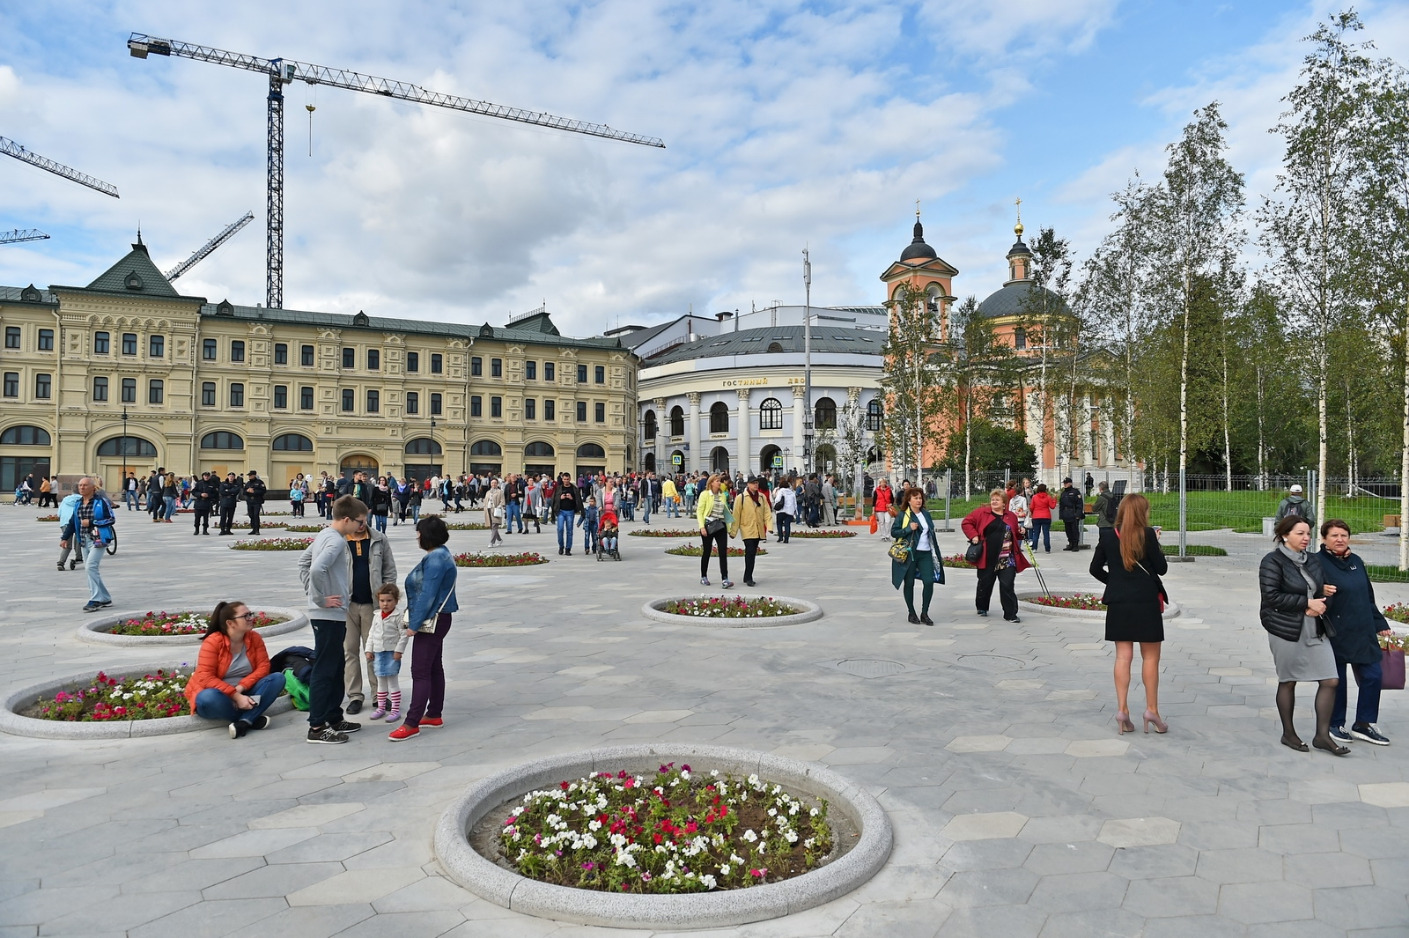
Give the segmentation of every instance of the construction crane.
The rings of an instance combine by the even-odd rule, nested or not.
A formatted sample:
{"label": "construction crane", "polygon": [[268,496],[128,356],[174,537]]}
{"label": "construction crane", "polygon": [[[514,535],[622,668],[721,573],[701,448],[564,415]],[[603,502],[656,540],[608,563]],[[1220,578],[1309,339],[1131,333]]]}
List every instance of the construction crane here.
{"label": "construction crane", "polygon": [[201,261],[253,220],[254,216],[252,212],[247,212],[244,216],[226,227],[189,257],[163,274],[168,281],[174,281],[192,267]]}
{"label": "construction crane", "polygon": [[18,143],[0,135],[0,152],[38,167],[52,173],[116,198],[120,198],[115,186],[44,157],[34,153]]}
{"label": "construction crane", "polygon": [[35,229],[15,229],[7,232],[0,232],[0,244],[16,243],[49,239],[51,235]]}
{"label": "construction crane", "polygon": [[281,58],[267,59],[133,32],[127,43],[131,56],[146,59],[149,55],[174,56],[266,74],[269,82],[267,102],[267,191],[266,302],[270,308],[283,308],[284,86],[296,81],[374,94],[399,100],[463,111],[475,114],[652,147],[665,147],[661,139],[617,131],[606,125],[573,120],[548,114],[430,91],[413,84]]}

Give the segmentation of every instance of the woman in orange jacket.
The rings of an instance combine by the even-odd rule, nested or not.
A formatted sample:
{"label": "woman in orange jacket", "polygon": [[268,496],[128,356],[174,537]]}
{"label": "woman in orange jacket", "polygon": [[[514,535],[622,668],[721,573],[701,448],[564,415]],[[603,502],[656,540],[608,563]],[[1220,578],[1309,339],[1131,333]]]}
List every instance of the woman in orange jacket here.
{"label": "woman in orange jacket", "polygon": [[243,602],[220,602],[211,615],[209,629],[201,644],[197,665],[186,686],[185,693],[194,715],[229,723],[229,733],[232,739],[242,738],[250,729],[265,729],[271,720],[264,713],[285,689],[283,672],[270,673],[270,662],[262,637],[252,629],[253,616]]}

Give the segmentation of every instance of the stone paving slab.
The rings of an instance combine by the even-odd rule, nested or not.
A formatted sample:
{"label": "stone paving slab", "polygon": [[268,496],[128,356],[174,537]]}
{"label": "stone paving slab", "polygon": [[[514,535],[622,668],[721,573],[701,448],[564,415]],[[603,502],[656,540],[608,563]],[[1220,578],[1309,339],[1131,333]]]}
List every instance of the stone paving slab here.
{"label": "stone paving slab", "polygon": [[[272,728],[233,742],[219,728],[173,737],[68,742],[0,737],[0,935],[212,936],[229,934],[545,936],[637,934],[529,918],[478,899],[441,876],[429,844],[436,818],[471,783],[522,761],[617,743],[664,741],[746,747],[825,764],[875,795],[891,816],[897,842],[887,867],[855,893],[796,916],[698,935],[797,936],[1240,936],[1403,935],[1409,932],[1409,697],[1387,691],[1380,726],[1396,743],[1386,749],[1357,744],[1345,760],[1279,747],[1270,656],[1256,616],[1255,568],[1266,543],[1258,537],[1201,531],[1190,542],[1227,545],[1231,556],[1175,566],[1165,580],[1184,613],[1168,625],[1160,693],[1169,735],[1115,735],[1110,651],[1100,622],[1025,613],[1019,625],[973,615],[972,573],[956,570],[936,593],[933,628],[908,625],[880,537],[773,544],[757,568],[757,593],[805,597],[826,607],[823,619],[779,630],[740,630],[653,623],[639,614],[647,599],[699,592],[697,564],[661,555],[648,540],[626,538],[620,565],[557,557],[548,531],[509,538],[510,550],[538,549],[551,563],[527,571],[461,572],[461,610],[447,644],[447,727],[394,746],[373,722],[343,747],[306,746],[296,714],[278,715]],[[224,540],[119,515],[122,549],[103,566],[118,612],[213,606],[219,598],[298,607],[296,554],[232,553]],[[151,650],[108,649],[74,639],[87,589],[82,573],[53,570],[57,534],[22,508],[0,508],[0,542],[19,574],[0,584],[0,600],[18,613],[0,631],[0,689],[151,658]],[[1083,555],[1038,555],[1053,590],[1093,590]],[[419,558],[410,527],[388,531],[403,573]],[[452,532],[452,550],[482,549],[486,532]],[[1311,687],[1303,687],[1297,709],[1304,736],[1311,731]],[[1409,599],[1409,586],[1376,585],[1383,603]],[[273,644],[312,644],[306,629]],[[957,535],[941,536],[946,554],[961,550]],[[172,650],[172,664],[191,661],[195,650]],[[1132,710],[1144,700],[1136,671]]]}

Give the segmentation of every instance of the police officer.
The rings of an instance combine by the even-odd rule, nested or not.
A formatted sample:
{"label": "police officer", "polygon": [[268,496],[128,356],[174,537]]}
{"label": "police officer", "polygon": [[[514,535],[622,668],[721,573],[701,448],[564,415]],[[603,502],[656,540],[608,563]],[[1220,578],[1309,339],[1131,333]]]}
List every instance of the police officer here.
{"label": "police officer", "polygon": [[255,470],[249,470],[243,492],[251,527],[250,534],[259,535],[260,513],[267,488]]}
{"label": "police officer", "polygon": [[211,472],[207,471],[202,473],[201,479],[194,484],[192,491],[195,522],[195,529],[192,534],[203,534],[208,535],[209,516],[218,503],[220,496],[220,484],[212,477]]}
{"label": "police officer", "polygon": [[219,534],[224,535],[233,535],[232,529],[234,514],[242,491],[242,487],[235,473],[229,472],[225,480],[219,484],[218,491],[220,516],[219,521]]}

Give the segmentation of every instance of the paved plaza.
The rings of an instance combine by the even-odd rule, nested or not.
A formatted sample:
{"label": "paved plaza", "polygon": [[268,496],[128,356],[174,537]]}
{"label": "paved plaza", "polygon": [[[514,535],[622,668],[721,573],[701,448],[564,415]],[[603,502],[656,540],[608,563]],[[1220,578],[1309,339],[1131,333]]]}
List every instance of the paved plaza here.
{"label": "paved plaza", "polygon": [[[799,915],[712,933],[754,936],[1167,936],[1286,938],[1409,934],[1409,706],[1404,693],[1386,692],[1380,725],[1394,746],[1355,745],[1346,759],[1279,746],[1271,656],[1257,619],[1256,560],[1267,544],[1256,536],[1193,535],[1191,542],[1234,544],[1232,557],[1171,566],[1167,586],[1184,613],[1169,624],[1160,697],[1170,734],[1116,736],[1109,649],[1100,622],[1025,613],[1019,625],[973,614],[973,572],[953,570],[935,597],[935,628],[908,625],[881,537],[770,544],[757,569],[758,592],[811,599],[826,609],[821,621],[783,628],[680,627],[650,621],[638,612],[647,599],[698,592],[698,560],[662,554],[678,541],[622,537],[622,563],[560,557],[549,529],[509,537],[507,550],[538,549],[552,563],[516,571],[460,571],[459,612],[446,642],[447,726],[394,745],[375,722],[341,746],[305,745],[303,714],[276,715],[272,729],[233,742],[221,729],[153,739],[83,742],[0,737],[0,936],[457,936],[636,935],[522,916],[475,897],[442,876],[432,850],[432,829],[445,807],[477,779],[526,760],[611,744],[663,741],[741,746],[823,764],[868,788],[889,813],[897,835],[891,860],[871,882],[849,895]],[[8,688],[65,674],[161,659],[164,649],[107,649],[74,638],[87,594],[83,572],[56,572],[57,525],[35,523],[33,509],[0,508],[0,539],[10,573],[1,587],[0,684]],[[139,513],[119,512],[120,552],[103,566],[118,612],[212,607],[218,599],[301,607],[294,553],[234,553],[229,538],[191,536],[187,521],[155,526]],[[1053,589],[1097,588],[1084,571],[1091,555],[1039,555]],[[420,556],[409,527],[388,529],[403,578]],[[1312,735],[1311,686],[1304,684],[1297,715],[1303,737]],[[453,551],[483,548],[487,532],[452,532]],[[313,642],[305,631],[270,639],[271,649]],[[1409,600],[1409,586],[1380,586],[1381,602]],[[168,651],[172,662],[194,661],[195,647]],[[945,553],[960,551],[960,534],[947,534]]]}

